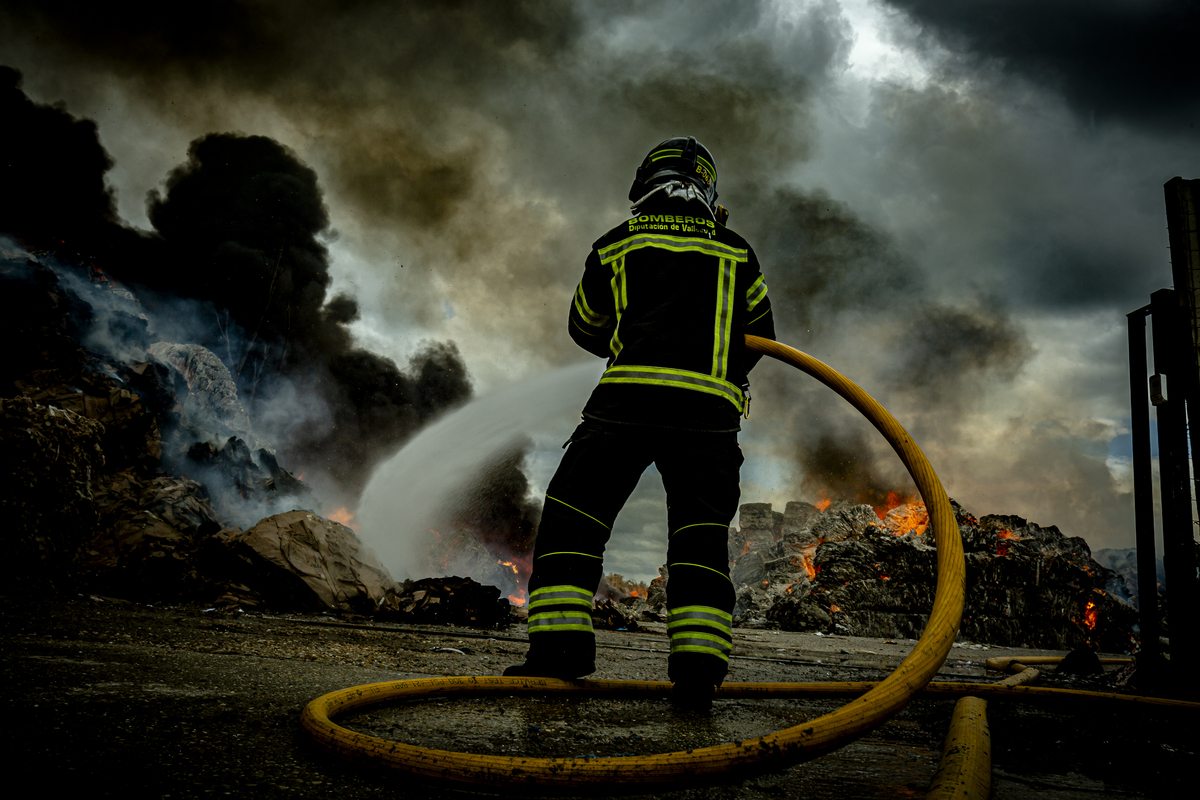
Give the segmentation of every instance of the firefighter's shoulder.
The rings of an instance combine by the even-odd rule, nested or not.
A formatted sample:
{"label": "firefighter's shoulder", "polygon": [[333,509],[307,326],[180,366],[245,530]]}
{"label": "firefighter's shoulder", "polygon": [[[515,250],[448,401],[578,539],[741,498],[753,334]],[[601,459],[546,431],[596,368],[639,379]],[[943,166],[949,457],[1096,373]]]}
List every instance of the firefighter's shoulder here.
{"label": "firefighter's shoulder", "polygon": [[713,238],[720,242],[744,249],[750,249],[750,245],[745,238],[732,229],[717,222],[714,232]]}
{"label": "firefighter's shoulder", "polygon": [[593,250],[601,251],[617,243],[636,237],[703,238],[707,240],[714,240],[748,250],[749,245],[740,235],[707,217],[684,214],[644,213],[633,217],[612,228],[593,243]]}

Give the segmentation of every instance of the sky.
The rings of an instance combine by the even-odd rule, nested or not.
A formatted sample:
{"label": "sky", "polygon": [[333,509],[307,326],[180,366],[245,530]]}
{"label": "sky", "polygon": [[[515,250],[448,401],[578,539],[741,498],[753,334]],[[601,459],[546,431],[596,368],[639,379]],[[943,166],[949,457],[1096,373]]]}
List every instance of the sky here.
{"label": "sky", "polygon": [[[147,198],[187,156],[189,142],[213,131],[266,135],[289,147],[316,172],[329,214],[332,288],[358,300],[357,343],[402,364],[427,341],[455,342],[479,397],[512,388],[589,359],[566,335],[567,308],[591,242],[629,215],[626,195],[637,165],[652,146],[671,135],[694,135],[713,152],[730,225],[754,245],[771,291],[779,339],[822,359],[868,390],[912,432],[953,498],[975,514],[1015,514],[1085,539],[1093,548],[1133,546],[1125,315],[1171,282],[1162,185],[1173,177],[1200,178],[1200,94],[1187,84],[1182,53],[1200,29],[1193,3],[1149,0],[977,0],[803,0],[799,2],[301,2],[224,0],[148,17],[132,5],[8,1],[0,9],[0,63],[21,70],[25,94],[94,121],[114,165],[107,175],[126,223],[148,229]],[[743,502],[812,501],[913,486],[881,438],[841,400],[788,367],[764,361],[751,376],[752,414],[743,426]],[[617,524],[607,567],[634,577],[652,576],[666,549],[661,486],[650,473]],[[528,471],[535,491],[545,487],[575,414],[566,410],[531,423]]]}

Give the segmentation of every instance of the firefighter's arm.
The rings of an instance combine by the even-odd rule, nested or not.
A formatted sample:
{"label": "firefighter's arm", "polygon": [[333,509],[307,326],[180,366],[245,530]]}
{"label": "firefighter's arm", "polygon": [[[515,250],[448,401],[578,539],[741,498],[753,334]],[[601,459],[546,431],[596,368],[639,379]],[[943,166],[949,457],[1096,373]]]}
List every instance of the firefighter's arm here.
{"label": "firefighter's arm", "polygon": [[[756,258],[751,254],[750,264],[753,268],[754,279],[746,291],[745,296],[747,315],[747,322],[744,333],[768,339],[775,340],[775,329],[767,285],[764,278],[759,271]],[[746,351],[746,371],[750,371],[762,357],[761,353]]]}
{"label": "firefighter's arm", "polygon": [[601,271],[598,255],[593,251],[586,262],[584,275],[577,287],[570,307],[568,327],[571,338],[581,347],[592,354],[605,358],[609,357],[611,336],[616,323],[613,297]]}

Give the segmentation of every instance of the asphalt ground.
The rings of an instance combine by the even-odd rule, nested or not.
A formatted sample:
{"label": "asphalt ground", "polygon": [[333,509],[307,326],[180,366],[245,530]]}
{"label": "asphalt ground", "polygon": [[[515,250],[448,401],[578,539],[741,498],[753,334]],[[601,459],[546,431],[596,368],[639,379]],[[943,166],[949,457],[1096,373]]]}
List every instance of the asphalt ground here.
{"label": "asphalt ground", "polygon": [[[100,598],[78,596],[34,603],[18,598],[0,598],[0,675],[6,688],[3,750],[10,775],[33,775],[39,791],[84,790],[89,797],[424,798],[485,795],[416,782],[407,776],[354,766],[315,748],[297,722],[308,701],[330,691],[361,684],[420,677],[497,674],[525,653],[521,626],[491,632],[444,626],[401,626],[315,615],[297,616],[208,610],[192,606],[152,607]],[[434,748],[505,755],[589,757],[665,752],[749,738],[815,718],[841,705],[846,699],[718,700],[709,715],[675,710],[667,700],[570,697],[473,697],[437,699],[364,711],[338,723],[373,735]],[[1196,714],[1115,704],[993,700],[989,702],[994,798],[1128,798],[1189,796],[1193,787],[1184,779],[1196,756]],[[653,795],[669,798],[882,798],[923,796],[938,766],[954,698],[918,699],[880,728],[850,745],[814,761],[743,780]],[[910,650],[914,642],[738,629],[729,680],[739,682],[869,681],[883,679]],[[599,632],[598,679],[665,680],[667,638],[661,624],[640,632]],[[987,657],[1063,653],[957,644],[937,680],[993,682],[1004,676],[983,669]],[[1111,675],[1080,680],[1047,674],[1041,685],[1112,691]]]}

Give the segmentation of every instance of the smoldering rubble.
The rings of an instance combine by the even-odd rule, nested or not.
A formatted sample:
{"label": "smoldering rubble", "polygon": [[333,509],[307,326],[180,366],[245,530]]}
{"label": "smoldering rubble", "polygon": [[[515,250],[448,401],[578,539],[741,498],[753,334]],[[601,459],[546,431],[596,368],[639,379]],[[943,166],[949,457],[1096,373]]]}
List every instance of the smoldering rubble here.
{"label": "smoldering rubble", "polygon": [[26,349],[4,376],[8,397],[0,399],[0,497],[11,528],[17,591],[27,596],[80,591],[147,602],[198,602],[219,607],[338,612],[417,622],[438,621],[492,628],[513,623],[510,603],[497,588],[466,578],[441,578],[400,586],[350,527],[320,515],[322,504],[306,483],[281,465],[269,442],[255,437],[226,365],[201,345],[158,342],[135,349],[146,360],[131,362],[83,346],[99,315],[125,314],[124,326],[148,334],[148,317],[106,307],[111,292],[129,293],[109,279],[81,282],[71,269],[45,253],[36,258],[7,241],[0,263],[0,289],[8,323],[21,332]]}
{"label": "smoldering rubble", "polygon": [[[932,606],[937,584],[937,551],[924,505],[917,501],[897,503],[889,510],[841,501],[827,504],[823,511],[803,501],[792,501],[780,513],[767,504],[746,504],[741,507],[742,528],[730,530],[731,573],[737,589],[735,625],[913,640],[921,635]],[[1138,647],[1137,616],[1126,577],[1096,562],[1084,540],[1015,516],[989,515],[979,518],[953,504],[965,551],[967,595],[959,639],[1000,645],[1061,649],[1088,648],[1127,653]],[[656,585],[651,584],[651,605],[657,600]]]}

